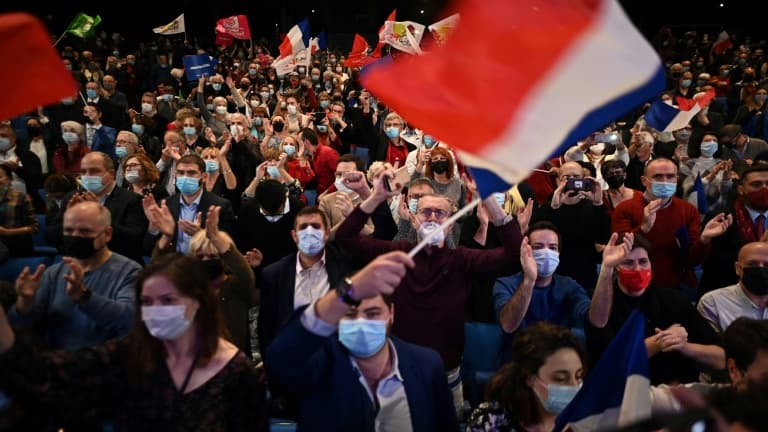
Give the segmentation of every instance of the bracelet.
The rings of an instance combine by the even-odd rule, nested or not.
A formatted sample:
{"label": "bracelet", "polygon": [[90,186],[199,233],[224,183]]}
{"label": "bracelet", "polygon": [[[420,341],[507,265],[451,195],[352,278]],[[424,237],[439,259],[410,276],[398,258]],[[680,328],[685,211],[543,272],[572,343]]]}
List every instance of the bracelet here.
{"label": "bracelet", "polygon": [[229,169],[224,171],[223,172],[224,176],[225,175],[233,172],[231,171],[233,170]]}

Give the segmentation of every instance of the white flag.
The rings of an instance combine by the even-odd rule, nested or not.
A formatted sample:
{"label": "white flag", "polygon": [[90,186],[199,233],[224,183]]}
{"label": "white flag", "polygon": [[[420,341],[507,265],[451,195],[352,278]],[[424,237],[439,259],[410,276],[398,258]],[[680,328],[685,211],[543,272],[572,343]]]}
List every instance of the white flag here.
{"label": "white flag", "polygon": [[185,33],[185,26],[184,15],[183,13],[168,24],[154,28],[153,32],[157,34],[162,34],[167,35]]}

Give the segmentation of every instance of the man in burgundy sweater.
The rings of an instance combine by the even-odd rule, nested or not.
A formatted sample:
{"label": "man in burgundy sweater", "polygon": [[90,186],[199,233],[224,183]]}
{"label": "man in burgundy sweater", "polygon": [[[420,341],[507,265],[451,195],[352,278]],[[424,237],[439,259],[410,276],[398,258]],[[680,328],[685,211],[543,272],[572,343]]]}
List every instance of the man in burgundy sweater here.
{"label": "man in burgundy sweater", "polygon": [[[457,409],[463,402],[459,370],[464,346],[464,325],[465,307],[473,280],[482,277],[499,277],[520,272],[519,252],[522,239],[518,223],[505,213],[492,196],[482,201],[490,219],[497,227],[498,236],[503,247],[485,250],[460,247],[455,249],[446,248],[444,238],[451,234],[451,226],[444,228],[442,235],[437,235],[432,243],[414,257],[415,268],[408,271],[393,295],[395,308],[398,317],[393,327],[393,334],[409,342],[435,349],[442,356]],[[415,245],[408,241],[386,241],[359,234],[361,230],[376,208],[390,196],[398,195],[401,185],[388,193],[382,184],[382,178],[393,175],[391,170],[374,182],[374,192],[354,210],[339,227],[336,234],[336,240],[349,254],[367,262],[386,252],[397,250],[410,251]],[[420,240],[451,216],[453,205],[445,196],[427,195],[419,199],[414,226]]]}
{"label": "man in burgundy sweater", "polygon": [[652,285],[661,288],[687,288],[694,290],[697,286],[692,269],[703,261],[709,253],[711,240],[723,234],[732,222],[732,216],[721,213],[711,220],[701,229],[700,215],[697,209],[688,202],[674,196],[678,181],[677,165],[671,160],[664,158],[654,158],[646,166],[642,181],[646,189],[642,196],[637,196],[618,205],[612,217],[612,231],[620,233],[628,232],[640,233],[651,242],[653,249],[652,260],[653,274]]}

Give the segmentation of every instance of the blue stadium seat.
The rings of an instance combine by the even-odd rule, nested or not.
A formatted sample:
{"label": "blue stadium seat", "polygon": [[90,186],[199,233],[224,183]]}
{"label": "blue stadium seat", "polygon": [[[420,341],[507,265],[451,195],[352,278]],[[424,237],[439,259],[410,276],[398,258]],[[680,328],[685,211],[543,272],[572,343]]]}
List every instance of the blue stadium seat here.
{"label": "blue stadium seat", "polygon": [[295,432],[297,428],[296,423],[292,421],[283,419],[270,419],[270,432]]}
{"label": "blue stadium seat", "polygon": [[23,271],[24,267],[29,266],[33,272],[40,264],[50,265],[50,257],[41,256],[41,257],[10,258],[0,266],[0,280],[15,281],[19,274]]}
{"label": "blue stadium seat", "polygon": [[34,249],[36,254],[46,256],[53,256],[57,254],[58,250],[54,247],[47,244],[45,237],[45,232],[46,226],[45,219],[45,215],[41,214],[35,214],[38,221],[38,230],[33,237],[33,243]]}
{"label": "blue stadium seat", "polygon": [[497,323],[465,322],[465,345],[462,366],[462,376],[465,392],[465,398],[475,408],[483,399],[485,385],[499,368],[499,352],[502,341],[502,330]]}

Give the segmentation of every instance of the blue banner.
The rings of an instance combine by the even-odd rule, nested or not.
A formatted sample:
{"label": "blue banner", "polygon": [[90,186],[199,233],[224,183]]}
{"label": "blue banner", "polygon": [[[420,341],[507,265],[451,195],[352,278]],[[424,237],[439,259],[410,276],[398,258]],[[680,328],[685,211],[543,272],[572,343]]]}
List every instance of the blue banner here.
{"label": "blue banner", "polygon": [[201,76],[209,77],[215,75],[215,67],[218,62],[210,56],[206,54],[201,54],[197,55],[187,55],[182,58],[185,69],[185,75],[189,81],[197,81]]}

